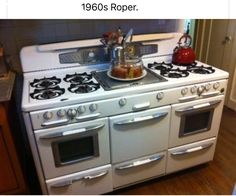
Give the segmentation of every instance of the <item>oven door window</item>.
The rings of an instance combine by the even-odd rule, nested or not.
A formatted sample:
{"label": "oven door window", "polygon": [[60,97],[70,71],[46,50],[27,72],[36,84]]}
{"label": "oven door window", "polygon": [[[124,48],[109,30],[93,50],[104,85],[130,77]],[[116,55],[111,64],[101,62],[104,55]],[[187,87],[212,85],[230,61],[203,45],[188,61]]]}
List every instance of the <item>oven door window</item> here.
{"label": "oven door window", "polygon": [[77,137],[73,136],[65,137],[65,139],[61,139],[52,143],[52,148],[56,167],[58,167],[90,159],[99,156],[99,155],[98,134],[96,133],[91,134],[87,135],[83,135],[79,134]]}
{"label": "oven door window", "polygon": [[180,128],[179,137],[185,136],[202,132],[210,130],[212,122],[213,112],[214,114],[214,108],[210,108],[212,109],[197,111],[199,112],[192,112],[186,113],[181,116]]}

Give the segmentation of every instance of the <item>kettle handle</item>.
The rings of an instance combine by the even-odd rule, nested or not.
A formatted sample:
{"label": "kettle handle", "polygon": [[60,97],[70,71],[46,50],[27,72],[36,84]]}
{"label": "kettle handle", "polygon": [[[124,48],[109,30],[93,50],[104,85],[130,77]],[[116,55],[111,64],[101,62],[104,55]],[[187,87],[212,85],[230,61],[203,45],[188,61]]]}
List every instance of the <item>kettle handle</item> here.
{"label": "kettle handle", "polygon": [[[190,46],[192,42],[192,37],[189,35],[185,33],[183,36],[181,36],[178,42],[179,46],[183,43],[185,44],[185,47],[190,47]],[[183,40],[184,38],[184,42]]]}

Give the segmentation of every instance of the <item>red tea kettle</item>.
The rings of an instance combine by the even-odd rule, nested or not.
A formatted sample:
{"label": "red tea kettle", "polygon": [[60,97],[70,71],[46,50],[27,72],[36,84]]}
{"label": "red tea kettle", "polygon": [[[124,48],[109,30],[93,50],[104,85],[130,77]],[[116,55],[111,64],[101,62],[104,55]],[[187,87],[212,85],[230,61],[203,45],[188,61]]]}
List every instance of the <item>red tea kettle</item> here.
{"label": "red tea kettle", "polygon": [[173,58],[172,56],[172,61],[174,64],[181,65],[187,65],[192,64],[195,60],[196,56],[194,50],[190,47],[192,40],[191,36],[186,33],[179,39],[178,46],[174,49]]}

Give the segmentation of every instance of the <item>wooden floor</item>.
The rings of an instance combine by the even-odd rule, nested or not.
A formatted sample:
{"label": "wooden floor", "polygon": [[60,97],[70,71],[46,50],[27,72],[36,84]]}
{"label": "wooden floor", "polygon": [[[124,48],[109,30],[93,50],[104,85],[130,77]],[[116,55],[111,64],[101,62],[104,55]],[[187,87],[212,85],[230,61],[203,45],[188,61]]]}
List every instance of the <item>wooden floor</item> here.
{"label": "wooden floor", "polygon": [[113,192],[110,194],[136,195],[147,194],[145,195],[158,194],[205,194],[203,195],[212,194],[221,194],[228,195],[232,194],[233,188],[236,181],[236,112],[232,111],[228,108],[224,108],[216,149],[215,155],[213,161],[199,166],[166,176],[153,180],[139,184]]}

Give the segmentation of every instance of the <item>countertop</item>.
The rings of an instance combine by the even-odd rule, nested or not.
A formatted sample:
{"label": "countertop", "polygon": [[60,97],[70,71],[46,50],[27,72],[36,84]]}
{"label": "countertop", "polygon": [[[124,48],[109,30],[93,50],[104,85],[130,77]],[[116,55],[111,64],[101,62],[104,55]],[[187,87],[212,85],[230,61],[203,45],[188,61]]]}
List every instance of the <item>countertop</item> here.
{"label": "countertop", "polygon": [[14,73],[10,71],[5,77],[0,78],[0,102],[2,102],[9,101],[11,98],[12,90],[14,85],[15,77],[15,73]]}

